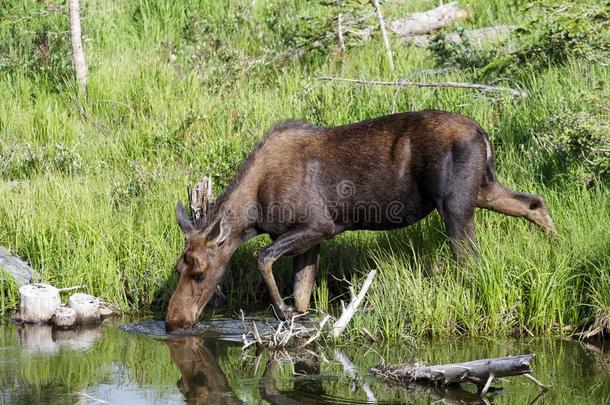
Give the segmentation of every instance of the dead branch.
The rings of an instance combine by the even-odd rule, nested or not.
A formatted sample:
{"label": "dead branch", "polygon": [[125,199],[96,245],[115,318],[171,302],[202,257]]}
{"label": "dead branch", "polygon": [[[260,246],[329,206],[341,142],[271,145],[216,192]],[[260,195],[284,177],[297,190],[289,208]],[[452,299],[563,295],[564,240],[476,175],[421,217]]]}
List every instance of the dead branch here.
{"label": "dead branch", "polygon": [[376,270],[372,270],[368,275],[359,293],[351,302],[339,318],[334,324],[331,333],[332,337],[337,338],[343,331],[346,327],[349,322],[354,315],[362,301],[376,274]]}
{"label": "dead branch", "polygon": [[386,30],[386,26],[381,7],[378,0],[372,0],[375,7],[377,16],[379,23],[382,36],[384,41],[384,45],[386,49],[386,52],[391,72],[394,70],[393,57],[392,52],[390,47],[388,34]]}
{"label": "dead branch", "polygon": [[386,366],[370,369],[371,373],[387,381],[406,383],[419,382],[424,382],[445,385],[458,384],[466,382],[474,383],[483,395],[488,391],[494,379],[498,378],[523,375],[540,386],[544,391],[548,388],[531,375],[532,369],[529,362],[534,358],[534,353],[529,355],[513,356],[478,360],[462,363],[428,366],[416,363],[391,366]]}
{"label": "dead branch", "polygon": [[338,81],[350,83],[354,83],[364,85],[373,85],[399,87],[422,87],[445,88],[462,88],[473,89],[485,92],[492,92],[497,93],[506,92],[517,97],[528,97],[527,93],[523,91],[504,87],[486,85],[475,83],[449,82],[414,82],[402,80],[396,81],[387,81],[365,80],[336,77],[328,77],[327,76],[317,78],[317,80],[330,81]]}
{"label": "dead branch", "polygon": [[596,336],[606,333],[610,335],[610,320],[608,316],[608,311],[602,309],[598,309],[595,314],[594,320],[587,330],[580,333],[577,333],[574,335],[580,339],[590,339]]}

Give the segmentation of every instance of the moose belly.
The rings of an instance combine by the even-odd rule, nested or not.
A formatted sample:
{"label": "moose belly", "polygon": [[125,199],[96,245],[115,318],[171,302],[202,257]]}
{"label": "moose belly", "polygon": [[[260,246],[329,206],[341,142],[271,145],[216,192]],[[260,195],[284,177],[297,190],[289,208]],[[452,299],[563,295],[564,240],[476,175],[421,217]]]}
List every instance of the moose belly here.
{"label": "moose belly", "polygon": [[394,198],[384,199],[378,199],[370,201],[356,199],[344,202],[342,205],[340,200],[337,205],[332,211],[334,222],[345,229],[382,230],[394,229],[403,227],[414,224],[430,213],[433,208],[431,204],[426,204],[417,194],[409,195],[398,195]]}

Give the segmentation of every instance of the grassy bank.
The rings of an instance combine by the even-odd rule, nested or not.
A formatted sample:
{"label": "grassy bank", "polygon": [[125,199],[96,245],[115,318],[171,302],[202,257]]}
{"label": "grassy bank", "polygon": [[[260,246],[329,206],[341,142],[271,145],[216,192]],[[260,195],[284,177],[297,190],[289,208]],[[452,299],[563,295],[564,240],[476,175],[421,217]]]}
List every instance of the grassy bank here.
{"label": "grassy bank", "polygon": [[[401,111],[436,108],[462,113],[476,119],[489,133],[496,152],[499,177],[506,185],[544,195],[561,236],[549,240],[522,221],[481,211],[476,215],[481,258],[462,269],[453,265],[437,214],[412,228],[388,233],[352,233],[325,244],[315,302],[324,309],[342,288],[330,275],[357,274],[375,266],[381,269],[369,295],[371,309],[354,320],[353,335],[363,326],[376,336],[395,339],[410,334],[494,334],[526,329],[536,333],[560,333],[562,327],[591,317],[598,308],[607,309],[610,296],[610,191],[603,171],[595,171],[586,161],[549,146],[547,135],[561,134],[584,114],[608,123],[609,67],[574,53],[549,64],[513,63],[508,70],[481,74],[481,69],[456,65],[440,74],[421,73],[438,65],[437,57],[430,50],[403,46],[393,37],[396,71],[389,71],[381,38],[350,42],[346,54],[338,53],[333,39],[311,47],[333,10],[304,0],[256,2],[138,2],[85,1],[82,10],[86,52],[91,71],[88,98],[76,98],[70,63],[65,7],[13,0],[0,4],[0,242],[30,261],[47,281],[59,286],[79,285],[127,310],[163,310],[177,280],[172,268],[184,242],[173,216],[174,201],[185,196],[186,187],[207,173],[212,176],[219,193],[250,149],[271,125],[285,118],[304,118],[316,124],[333,125]],[[434,81],[496,81],[528,91],[529,97],[492,96],[461,89],[396,89],[321,82],[314,79],[325,75],[387,79],[410,78]],[[223,284],[231,305],[243,307],[267,298],[255,268],[254,253],[267,242],[258,237],[238,252]],[[464,2],[472,17],[464,27],[522,23],[527,12],[524,5],[478,1]],[[0,311],[7,311],[16,304],[16,286],[9,280],[0,281]],[[387,4],[388,16],[432,7],[433,1]],[[288,296],[291,277],[287,260],[278,266],[278,278]]]}

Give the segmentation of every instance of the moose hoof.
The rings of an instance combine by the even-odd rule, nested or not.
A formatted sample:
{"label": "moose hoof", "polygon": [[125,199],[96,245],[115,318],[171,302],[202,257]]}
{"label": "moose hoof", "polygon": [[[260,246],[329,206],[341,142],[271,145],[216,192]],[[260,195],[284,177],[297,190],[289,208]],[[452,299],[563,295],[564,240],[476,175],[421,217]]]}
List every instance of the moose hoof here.
{"label": "moose hoof", "polygon": [[295,307],[291,306],[285,306],[282,312],[283,316],[283,320],[290,320],[294,317],[296,316],[303,315],[304,313],[300,311],[298,311]]}

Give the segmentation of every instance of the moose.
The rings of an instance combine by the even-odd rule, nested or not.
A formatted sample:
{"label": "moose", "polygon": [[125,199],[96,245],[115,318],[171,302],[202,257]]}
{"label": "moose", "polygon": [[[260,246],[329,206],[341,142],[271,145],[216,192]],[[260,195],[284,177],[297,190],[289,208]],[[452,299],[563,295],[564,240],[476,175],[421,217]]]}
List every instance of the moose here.
{"label": "moose", "polygon": [[[273,242],[258,255],[258,268],[266,285],[277,317],[288,319],[296,312],[307,311],[319,261],[320,243],[346,230],[386,230],[404,227],[417,222],[436,209],[444,223],[454,257],[459,262],[476,249],[474,214],[475,206],[527,219],[549,234],[556,231],[542,196],[514,191],[500,184],[496,174],[494,156],[486,133],[475,121],[459,114],[436,110],[393,114],[337,127],[320,127],[301,121],[285,121],[273,127],[256,146],[239,169],[234,179],[201,219],[195,222],[187,215],[181,201],[176,204],[176,220],[186,237],[184,250],[175,266],[180,275],[177,287],[170,301],[166,318],[166,330],[171,331],[193,325],[212,296],[224,273],[229,260],[238,247],[255,235],[268,234]],[[294,307],[285,304],[277,287],[272,270],[274,262],[284,256],[293,256],[294,285],[293,293]]]}

